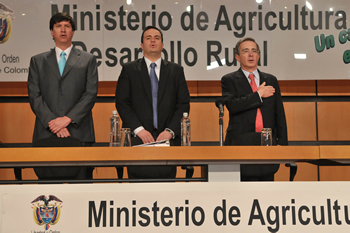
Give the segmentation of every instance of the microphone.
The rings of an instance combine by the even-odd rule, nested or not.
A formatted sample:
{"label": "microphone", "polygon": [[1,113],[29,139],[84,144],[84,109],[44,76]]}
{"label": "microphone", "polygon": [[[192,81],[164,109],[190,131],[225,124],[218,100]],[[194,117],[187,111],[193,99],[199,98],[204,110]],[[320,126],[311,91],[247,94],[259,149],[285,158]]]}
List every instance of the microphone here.
{"label": "microphone", "polygon": [[217,108],[219,109],[221,115],[222,114],[223,116],[224,112],[224,108],[225,102],[223,98],[220,97],[216,99],[215,103]]}

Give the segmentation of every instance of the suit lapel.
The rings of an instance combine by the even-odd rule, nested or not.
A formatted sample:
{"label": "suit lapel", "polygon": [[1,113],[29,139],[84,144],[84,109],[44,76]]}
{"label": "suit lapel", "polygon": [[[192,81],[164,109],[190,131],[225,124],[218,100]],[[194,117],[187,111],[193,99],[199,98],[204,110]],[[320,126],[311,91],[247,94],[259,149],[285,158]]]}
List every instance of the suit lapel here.
{"label": "suit lapel", "polygon": [[146,93],[147,97],[151,104],[152,104],[152,92],[151,83],[147,66],[146,67],[146,63],[144,59],[139,59],[137,63],[136,64],[140,79]]}
{"label": "suit lapel", "polygon": [[268,78],[264,75],[258,70],[260,78],[260,86],[264,81],[265,83],[267,79]]}
{"label": "suit lapel", "polygon": [[63,79],[66,76],[79,60],[81,55],[79,50],[73,47],[70,53],[67,61],[63,72],[62,77]]}
{"label": "suit lapel", "polygon": [[[264,121],[264,116],[267,116],[268,115],[270,110],[269,110],[265,108],[266,104],[265,106],[263,101],[263,105],[260,107],[263,118],[263,123]],[[260,85],[264,82],[266,82],[267,78],[267,76],[263,74],[258,70],[260,79]]]}
{"label": "suit lapel", "polygon": [[252,93],[252,89],[247,79],[247,77],[246,77],[241,69],[239,69],[238,75],[239,73],[238,79],[239,77],[239,82],[242,87],[245,91],[245,92],[250,93]]}
{"label": "suit lapel", "polygon": [[168,62],[162,59],[160,70],[160,74],[158,88],[158,103],[160,102],[165,92],[166,86],[167,83],[169,79],[170,69],[168,66]]}
{"label": "suit lapel", "polygon": [[60,81],[61,77],[59,71],[57,57],[56,59],[56,54],[55,49],[51,49],[51,51],[46,57],[46,61],[48,64],[48,65],[52,70],[57,79],[59,79]]}

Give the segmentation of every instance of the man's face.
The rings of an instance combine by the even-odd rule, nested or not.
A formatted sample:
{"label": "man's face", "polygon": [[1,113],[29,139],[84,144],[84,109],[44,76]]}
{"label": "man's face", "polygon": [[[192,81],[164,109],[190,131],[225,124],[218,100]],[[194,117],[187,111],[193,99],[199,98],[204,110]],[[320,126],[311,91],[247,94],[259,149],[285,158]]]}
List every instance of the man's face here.
{"label": "man's face", "polygon": [[163,49],[164,43],[163,45],[162,40],[160,32],[157,30],[152,28],[144,32],[143,41],[143,42],[141,45],[141,47],[144,53],[144,56],[148,58],[149,57],[160,57]]}
{"label": "man's face", "polygon": [[239,49],[239,55],[236,54],[236,60],[240,62],[241,66],[241,68],[249,72],[252,72],[257,69],[257,65],[260,57],[259,51],[258,51],[256,43],[252,41],[246,41],[242,43],[241,42]]}
{"label": "man's face", "polygon": [[69,47],[71,45],[74,32],[71,25],[69,21],[61,21],[61,22],[54,24],[52,31],[51,29],[51,34],[54,38],[55,40],[56,46],[60,48],[60,47],[64,46],[64,47],[68,46]]}

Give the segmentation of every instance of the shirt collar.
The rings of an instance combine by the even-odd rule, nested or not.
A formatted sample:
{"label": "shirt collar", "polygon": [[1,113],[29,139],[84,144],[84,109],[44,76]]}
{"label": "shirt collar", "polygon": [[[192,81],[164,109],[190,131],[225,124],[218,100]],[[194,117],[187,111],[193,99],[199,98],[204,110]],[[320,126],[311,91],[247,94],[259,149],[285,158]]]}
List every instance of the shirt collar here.
{"label": "shirt collar", "polygon": [[[60,59],[60,55],[63,50],[57,47],[55,47],[55,49],[57,60],[58,62]],[[73,44],[65,50],[64,51],[66,54],[66,60],[67,60],[72,49],[73,45]]]}
{"label": "shirt collar", "polygon": [[252,73],[254,74],[255,78],[259,78],[259,74],[257,69],[252,72],[249,72],[243,69],[242,70],[243,72],[248,79],[249,74]]}
{"label": "shirt collar", "polygon": [[[145,61],[148,69],[150,69],[151,62],[152,64],[153,62],[152,62],[147,58],[144,56]],[[154,62],[156,65],[156,67],[160,69],[161,63],[161,57],[155,62]]]}

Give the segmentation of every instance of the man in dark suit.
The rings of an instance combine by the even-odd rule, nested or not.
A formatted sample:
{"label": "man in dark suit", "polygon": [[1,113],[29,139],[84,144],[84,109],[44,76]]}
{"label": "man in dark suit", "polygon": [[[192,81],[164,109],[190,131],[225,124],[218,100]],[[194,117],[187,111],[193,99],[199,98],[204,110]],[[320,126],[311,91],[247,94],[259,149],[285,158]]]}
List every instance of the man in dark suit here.
{"label": "man in dark suit", "polygon": [[38,140],[55,136],[61,138],[65,138],[71,136],[80,140],[86,146],[91,146],[95,141],[94,128],[92,116],[92,109],[97,98],[98,80],[97,64],[94,55],[79,50],[73,47],[72,40],[75,29],[75,23],[71,16],[65,13],[57,13],[50,18],[50,30],[55,42],[55,48],[50,51],[36,55],[31,58],[28,79],[28,92],[30,105],[36,117],[33,138],[33,143]]}
{"label": "man in dark suit", "polygon": [[[287,128],[285,114],[279,86],[276,77],[270,74],[264,73],[257,69],[260,53],[259,47],[253,38],[243,38],[236,44],[235,51],[235,57],[241,63],[241,68],[237,71],[228,74],[222,77],[221,81],[222,89],[222,94],[225,99],[226,106],[229,111],[230,118],[225,141],[225,145],[251,145],[256,144],[255,140],[257,133],[260,133],[262,127],[272,129],[273,138],[278,145],[288,145]],[[241,172],[243,175],[243,180],[274,180],[274,174],[278,169],[280,165],[273,165],[268,169],[262,170],[270,170],[260,175],[258,171],[251,171],[255,169],[259,170],[259,166],[241,166]],[[261,176],[259,177],[244,177],[244,173],[248,176]]]}
{"label": "man in dark suit", "polygon": [[[147,26],[143,31],[141,38],[141,47],[143,51],[144,57],[124,65],[118,80],[116,91],[116,107],[123,122],[123,128],[130,128],[135,137],[132,138],[132,144],[134,145],[164,140],[170,140],[171,145],[180,146],[181,119],[184,112],[189,112],[189,93],[182,66],[166,61],[161,58],[161,53],[163,49],[163,34],[158,28],[151,26]],[[129,178],[174,178],[176,174],[176,166],[130,166],[128,169]]]}

